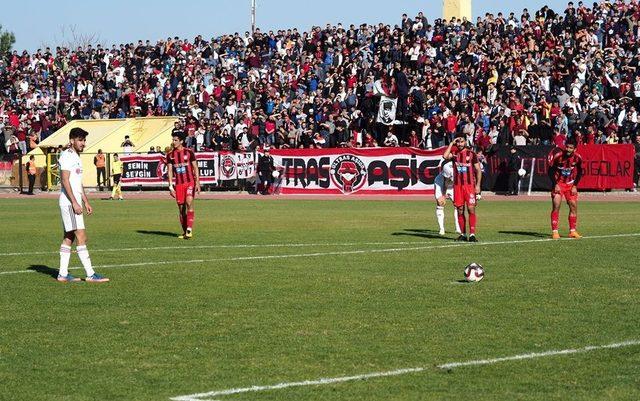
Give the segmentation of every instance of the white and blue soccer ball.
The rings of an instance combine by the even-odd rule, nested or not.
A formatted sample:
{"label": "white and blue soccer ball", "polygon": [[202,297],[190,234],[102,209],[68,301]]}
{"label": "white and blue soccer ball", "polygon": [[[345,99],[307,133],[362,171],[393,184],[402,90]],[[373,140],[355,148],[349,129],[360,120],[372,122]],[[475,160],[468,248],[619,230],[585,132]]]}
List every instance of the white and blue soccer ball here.
{"label": "white and blue soccer ball", "polygon": [[479,264],[474,262],[466,266],[464,270],[464,277],[467,282],[477,282],[481,281],[484,277],[485,272],[483,267]]}
{"label": "white and blue soccer ball", "polygon": [[524,177],[527,173],[527,171],[525,169],[521,168],[518,170],[518,174],[520,177]]}

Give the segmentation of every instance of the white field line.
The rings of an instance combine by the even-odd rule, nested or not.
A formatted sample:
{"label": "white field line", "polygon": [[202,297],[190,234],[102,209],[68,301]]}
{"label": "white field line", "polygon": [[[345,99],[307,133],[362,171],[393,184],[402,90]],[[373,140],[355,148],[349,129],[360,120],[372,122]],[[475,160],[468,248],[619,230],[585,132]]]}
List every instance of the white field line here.
{"label": "white field line", "polygon": [[[262,248],[295,247],[322,246],[347,246],[370,245],[398,245],[423,244],[426,242],[414,241],[404,241],[402,242],[364,242],[342,243],[296,243],[290,244],[286,243],[268,244],[232,244],[210,245],[176,246],[146,247],[119,248],[101,249],[90,249],[90,252],[114,252],[135,251],[158,250],[176,250],[183,249],[187,250],[198,249],[212,249],[235,248],[243,249],[244,248]],[[0,253],[0,256],[26,256],[52,254],[58,254],[58,251],[38,251],[34,252],[26,252]]]}
{"label": "white field line", "polygon": [[[459,247],[485,246],[509,244],[532,243],[558,241],[550,238],[543,239],[520,240],[510,241],[499,241],[479,243],[464,243],[458,242],[445,245],[426,245],[415,247],[408,247],[341,251],[308,253],[294,254],[266,255],[248,256],[222,258],[200,259],[165,261],[144,262],[124,264],[106,265],[97,265],[92,267],[97,268],[135,267],[165,265],[176,264],[191,264],[215,262],[259,260],[314,257],[347,255],[364,254],[387,253],[433,249],[437,249]],[[596,239],[626,237],[635,237],[640,236],[640,233],[631,233],[627,234],[619,234],[595,236],[583,237],[583,240]],[[33,270],[0,271],[0,275],[5,275],[37,272]],[[68,270],[76,270],[83,269],[82,267],[72,267]],[[563,241],[577,241],[565,237]]]}
{"label": "white field line", "polygon": [[[324,378],[313,380],[308,380],[297,382],[287,382],[271,385],[254,386],[242,388],[235,388],[174,397],[170,400],[177,401],[214,401],[214,397],[253,392],[261,392],[295,387],[312,386],[331,384],[353,381],[365,380],[374,378],[396,376],[432,370],[432,367],[416,367],[380,372],[376,372],[358,375],[329,378]],[[529,353],[497,358],[448,363],[436,366],[437,369],[444,370],[448,370],[461,367],[496,364],[501,362],[540,358],[559,355],[564,355],[582,353],[604,349],[612,349],[640,345],[640,340],[631,340],[627,341],[603,345],[587,346],[575,349],[553,350],[542,352]]]}

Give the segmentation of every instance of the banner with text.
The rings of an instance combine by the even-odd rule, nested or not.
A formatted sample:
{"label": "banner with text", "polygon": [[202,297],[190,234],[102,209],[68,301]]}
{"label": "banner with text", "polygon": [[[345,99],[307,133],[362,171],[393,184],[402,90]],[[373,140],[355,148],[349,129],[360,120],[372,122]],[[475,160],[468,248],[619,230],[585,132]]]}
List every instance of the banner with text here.
{"label": "banner with text", "polygon": [[[168,168],[164,156],[160,154],[150,154],[146,155],[130,155],[120,157],[123,164],[122,186],[168,186]],[[196,153],[197,162],[201,184],[217,184],[219,175],[218,172],[218,155],[214,152],[205,152],[203,153]]]}
{"label": "banner with text", "polygon": [[438,172],[438,166],[445,148],[429,151],[412,148],[378,148],[338,149],[276,149],[271,152],[276,166],[281,172],[280,178],[276,184],[281,194],[382,194],[421,195],[434,193],[434,180]]}
{"label": "banner with text", "polygon": [[[584,176],[579,184],[579,189],[592,190],[626,189],[633,187],[634,149],[633,145],[627,144],[608,145],[584,145],[578,146],[577,151],[583,158],[584,166]],[[519,146],[516,153],[523,161],[522,165],[527,172],[527,180],[531,179],[533,191],[551,191],[551,182],[548,176],[547,157],[553,148],[552,146]],[[499,192],[507,191],[509,172],[507,168],[509,156],[508,148],[501,148],[488,158],[483,177],[483,189]]]}

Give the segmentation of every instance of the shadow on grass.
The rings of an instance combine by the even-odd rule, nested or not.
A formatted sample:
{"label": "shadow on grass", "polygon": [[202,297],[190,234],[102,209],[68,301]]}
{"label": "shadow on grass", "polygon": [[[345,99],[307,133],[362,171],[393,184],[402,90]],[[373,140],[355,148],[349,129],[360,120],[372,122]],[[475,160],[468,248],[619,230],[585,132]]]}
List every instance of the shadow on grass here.
{"label": "shadow on grass", "polygon": [[178,235],[177,234],[173,232],[159,231],[139,230],[135,231],[140,234],[150,235],[163,236],[171,237],[175,237]]}
{"label": "shadow on grass", "polygon": [[438,239],[451,241],[451,238],[439,235],[438,231],[426,229],[404,229],[404,231],[391,233],[395,236],[412,236],[416,237],[425,238]]}
{"label": "shadow on grass", "polygon": [[27,269],[29,270],[52,277],[53,278],[57,278],[58,274],[58,269],[54,269],[48,266],[44,265],[32,265]]}
{"label": "shadow on grass", "polygon": [[549,235],[544,233],[533,232],[527,231],[498,231],[498,233],[525,236],[535,237],[540,238],[545,238],[549,237]]}

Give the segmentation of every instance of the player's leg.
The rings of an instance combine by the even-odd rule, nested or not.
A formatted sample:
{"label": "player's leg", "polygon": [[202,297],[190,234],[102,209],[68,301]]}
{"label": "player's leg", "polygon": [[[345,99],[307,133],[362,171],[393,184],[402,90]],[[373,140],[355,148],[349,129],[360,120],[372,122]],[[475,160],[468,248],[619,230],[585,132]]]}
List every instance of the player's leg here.
{"label": "player's leg", "polygon": [[[461,234],[461,231],[458,219],[458,211],[456,207],[452,207],[453,211],[455,228],[457,234]],[[446,190],[446,198],[450,198],[453,203],[454,197],[454,191],[452,187]]]}
{"label": "player's leg", "polygon": [[77,228],[75,216],[76,216],[71,206],[69,205],[60,205],[60,209],[64,235],[60,249],[60,258],[59,273],[56,279],[61,282],[68,282],[81,281],[69,274],[68,267],[71,254],[71,246],[76,238],[75,231]]}
{"label": "player's leg", "polygon": [[456,207],[458,219],[458,223],[460,227],[460,234],[458,238],[456,239],[459,241],[467,241],[466,230],[466,226],[465,207],[463,206],[458,206],[460,207]]}
{"label": "player's leg", "polygon": [[439,234],[441,235],[445,235],[445,230],[444,219],[445,217],[444,212],[444,208],[446,203],[446,199],[442,197],[436,199],[436,216],[439,228]]}
{"label": "player's leg", "polygon": [[476,209],[475,204],[469,204],[467,206],[469,225],[469,241],[472,242],[477,242],[476,235],[475,237],[477,220]]}
{"label": "player's leg", "polygon": [[73,243],[75,239],[75,235],[74,231],[68,231],[70,232],[65,232],[63,238],[59,254],[60,255],[59,272],[57,277],[57,281],[62,282],[71,282],[80,281],[80,279],[76,278],[69,274],[68,269],[71,253],[71,248]]}
{"label": "player's leg", "polygon": [[434,182],[434,187],[436,204],[436,208],[435,213],[439,228],[439,235],[445,235],[444,216],[444,208],[446,201],[444,190],[444,185],[443,180],[441,175],[438,175]]}
{"label": "player's leg", "polygon": [[551,196],[552,198],[552,209],[550,217],[551,220],[552,236],[553,239],[559,239],[560,237],[558,230],[559,222],[559,218],[560,208],[562,200],[562,196],[561,193],[552,192]]}
{"label": "player's leg", "polygon": [[185,235],[187,230],[187,208],[186,204],[187,192],[187,186],[183,184],[177,184],[175,187],[175,195],[176,201],[178,208],[179,213],[179,217],[183,233],[177,238],[186,239]]}
{"label": "player's leg", "polygon": [[177,204],[178,210],[179,219],[182,231],[182,233],[179,237],[180,239],[184,239],[184,236],[186,232],[187,223],[186,222],[186,205],[184,204]]}
{"label": "player's leg", "polygon": [[186,209],[186,221],[185,238],[191,238],[194,224],[195,213],[194,204],[194,198],[193,194],[189,194],[186,198],[185,211]]}
{"label": "player's leg", "polygon": [[577,199],[572,198],[567,198],[567,203],[569,207],[569,212],[568,221],[570,230],[569,237],[577,239],[581,238],[581,235],[577,231],[577,209],[578,211],[577,203]]}
{"label": "player's leg", "polygon": [[76,231],[76,250],[80,260],[85,270],[86,274],[86,281],[91,282],[100,283],[109,281],[109,279],[103,276],[98,274],[94,271],[87,246],[87,236],[86,231],[83,226],[83,228]]}
{"label": "player's leg", "polygon": [[457,220],[459,225],[460,231],[460,236],[456,239],[459,241],[467,241],[466,232],[466,221],[464,211],[465,200],[464,197],[464,190],[461,188],[454,188],[454,205],[457,210]]}

